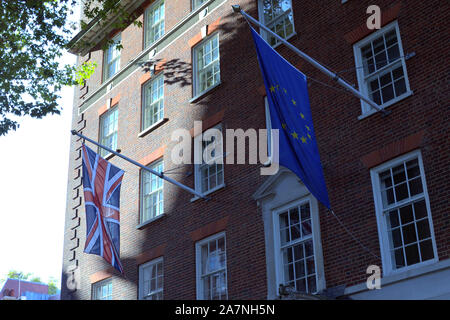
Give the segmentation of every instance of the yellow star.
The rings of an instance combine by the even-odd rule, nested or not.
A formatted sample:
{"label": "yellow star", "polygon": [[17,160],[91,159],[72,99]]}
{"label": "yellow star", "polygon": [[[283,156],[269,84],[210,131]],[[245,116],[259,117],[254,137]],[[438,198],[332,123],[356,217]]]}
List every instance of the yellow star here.
{"label": "yellow star", "polygon": [[294,139],[298,139],[298,135],[295,131],[292,133],[290,134],[292,135]]}
{"label": "yellow star", "polygon": [[284,87],[283,89],[285,94],[287,94],[287,91]]}
{"label": "yellow star", "polygon": [[306,143],[307,139],[303,136],[301,137],[302,143]]}
{"label": "yellow star", "polygon": [[287,126],[284,122],[282,125],[283,130],[284,128],[285,130]]}
{"label": "yellow star", "polygon": [[270,88],[271,93],[272,92],[275,92],[275,87],[272,85]]}
{"label": "yellow star", "polygon": [[278,91],[279,89],[279,85],[277,85],[275,86]]}
{"label": "yellow star", "polygon": [[304,119],[305,119],[305,117],[303,113],[300,113],[301,118]]}
{"label": "yellow star", "polygon": [[308,132],[307,136],[308,136],[311,141],[312,139],[312,138],[310,134]]}
{"label": "yellow star", "polygon": [[305,126],[309,132],[310,131],[311,131],[309,126],[305,125]]}
{"label": "yellow star", "polygon": [[293,99],[291,100],[294,105],[296,105],[296,101]]}

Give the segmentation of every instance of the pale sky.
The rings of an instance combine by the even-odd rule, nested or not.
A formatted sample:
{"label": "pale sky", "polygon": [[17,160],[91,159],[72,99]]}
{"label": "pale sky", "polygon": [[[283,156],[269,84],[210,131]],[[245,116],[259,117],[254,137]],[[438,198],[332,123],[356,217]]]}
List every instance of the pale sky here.
{"label": "pale sky", "polygon": [[[23,118],[19,130],[10,132],[5,136],[0,136],[0,279],[5,278],[7,273],[11,269],[32,273],[46,282],[50,276],[60,279],[62,267],[62,253],[68,170],[72,101],[73,93],[73,88],[64,88],[62,92],[62,98],[59,105],[63,107],[62,115],[48,116],[42,119]],[[67,55],[66,59],[75,63],[75,57]]]}
{"label": "pale sky", "polygon": [[[73,87],[64,87],[58,104],[63,108],[61,115],[50,115],[40,119],[25,117],[20,120],[20,127],[15,131],[11,131],[5,136],[0,136],[0,279],[5,279],[8,271],[13,269],[38,276],[45,283],[52,277],[60,281],[62,269],[63,242],[68,174],[68,170],[73,98]],[[68,53],[62,57],[62,64],[74,64],[76,60],[75,56]],[[79,18],[79,11],[75,14]]]}

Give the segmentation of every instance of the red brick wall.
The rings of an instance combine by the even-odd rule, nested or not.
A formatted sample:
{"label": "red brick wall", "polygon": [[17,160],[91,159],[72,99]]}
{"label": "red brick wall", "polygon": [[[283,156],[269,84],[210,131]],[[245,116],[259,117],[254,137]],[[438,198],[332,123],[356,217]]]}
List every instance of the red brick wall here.
{"label": "red brick wall", "polygon": [[[297,34],[289,41],[335,71],[355,68],[352,43],[358,30],[367,20],[366,8],[372,4],[380,5],[385,17],[395,15],[398,22],[404,53],[415,52],[416,56],[406,62],[410,85],[413,95],[389,107],[392,112],[387,118],[376,114],[360,120],[361,104],[355,97],[310,81],[309,90],[313,119],[331,203],[336,213],[346,225],[366,246],[379,255],[379,243],[368,161],[392,148],[395,156],[410,137],[420,134],[420,143],[414,146],[422,151],[424,165],[439,256],[441,260],[450,258],[450,239],[448,209],[449,185],[448,181],[449,145],[449,88],[448,63],[443,59],[449,48],[445,37],[449,26],[449,2],[439,0],[421,1],[387,1],[333,1],[326,4],[312,0],[294,1],[294,20]],[[251,196],[265,179],[259,175],[259,166],[245,165],[224,165],[225,187],[213,193],[211,201],[198,200],[191,203],[192,195],[168,183],[164,184],[164,216],[140,230],[135,229],[139,222],[139,168],[113,156],[111,162],[125,170],[121,196],[121,256],[127,278],[115,277],[113,283],[113,297],[117,299],[137,299],[138,264],[156,252],[164,255],[164,298],[169,299],[196,299],[195,240],[215,228],[226,231],[229,299],[263,299],[267,296],[264,235],[261,213]],[[144,159],[164,146],[164,169],[169,170],[178,167],[171,162],[170,153],[175,143],[170,140],[170,133],[177,128],[192,129],[194,120],[213,119],[219,114],[224,128],[265,128],[264,102],[261,93],[262,82],[250,33],[245,21],[239,15],[233,15],[227,1],[155,57],[157,58],[191,64],[191,44],[205,24],[213,25],[220,38],[221,85],[194,103],[188,103],[192,97],[191,70],[181,74],[165,66],[165,116],[170,120],[140,139],[141,78],[145,75],[142,71],[135,72],[87,110],[81,118],[76,112],[83,91],[76,87],[73,127],[91,138],[98,138],[99,110],[108,99],[119,96],[118,149],[135,160]],[[320,220],[326,282],[328,287],[344,284],[351,285],[366,281],[366,266],[382,263],[365,252],[338,224],[334,218],[321,206]],[[82,276],[81,288],[73,297],[90,299],[90,276],[109,267],[100,257],[82,253],[85,235],[81,196],[72,190],[77,184],[81,160],[78,156],[79,140],[72,138],[64,255],[64,267],[77,260]],[[124,45],[121,66],[142,50],[142,30],[130,25],[123,33]],[[282,45],[276,49],[307,76],[338,86]],[[189,12],[189,7],[175,7],[176,1],[166,0],[166,32]],[[194,187],[193,166],[186,165],[177,170],[170,177]],[[242,0],[237,2],[249,13],[257,17],[256,1]],[[101,76],[100,68],[88,82],[90,93],[100,86]],[[341,75],[351,83],[357,83],[355,70]],[[102,52],[91,52],[90,58],[101,66]],[[69,250],[75,238],[81,242],[75,250]],[[70,227],[79,223],[75,237]],[[70,262],[74,251],[77,257]],[[64,288],[62,297],[68,297]]]}

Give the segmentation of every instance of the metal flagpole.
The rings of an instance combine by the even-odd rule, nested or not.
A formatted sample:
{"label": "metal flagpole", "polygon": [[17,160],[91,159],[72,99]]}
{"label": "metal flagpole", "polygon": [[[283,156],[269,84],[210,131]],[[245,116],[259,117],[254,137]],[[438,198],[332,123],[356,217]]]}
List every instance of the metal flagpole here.
{"label": "metal flagpole", "polygon": [[72,135],[76,135],[102,148],[112,153],[145,170],[153,174],[158,176],[158,177],[167,181],[193,194],[196,196],[205,200],[209,200],[209,198],[205,196],[191,188],[184,185],[169,177],[167,177],[162,173],[160,173],[137,162],[103,145],[102,145],[95,141],[79,133],[74,130],[71,130]]}
{"label": "metal flagpole", "polygon": [[304,59],[348,90],[354,95],[368,104],[373,108],[383,113],[383,115],[387,115],[391,112],[380,107],[380,106],[365,96],[344,80],[335,73],[332,72],[315,60],[300,50],[278,35],[242,10],[239,5],[232,5],[233,11],[236,13],[240,13],[247,19],[248,19],[273,36]]}

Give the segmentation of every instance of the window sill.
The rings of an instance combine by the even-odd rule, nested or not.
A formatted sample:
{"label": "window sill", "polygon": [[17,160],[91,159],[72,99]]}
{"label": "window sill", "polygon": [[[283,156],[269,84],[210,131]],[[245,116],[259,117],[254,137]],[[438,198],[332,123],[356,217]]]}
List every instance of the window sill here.
{"label": "window sill", "polygon": [[[381,278],[381,287],[395,284],[395,283],[415,278],[446,269],[450,269],[450,259],[445,260],[441,261],[437,261],[437,259],[433,259],[416,266],[415,268],[406,270],[398,270],[395,274],[392,273]],[[366,291],[369,290],[366,283],[361,283],[347,288],[346,287],[344,295],[346,296]]]}
{"label": "window sill", "polygon": [[[106,155],[101,157],[105,160],[108,160],[114,157],[116,155],[113,153],[109,153]],[[116,152],[119,153],[122,151],[120,149],[116,149]]]}
{"label": "window sill", "polygon": [[155,130],[161,126],[169,120],[168,118],[163,118],[152,125],[146,129],[142,131],[138,134],[138,138],[141,138],[145,136],[151,132]]}
{"label": "window sill", "polygon": [[207,95],[207,94],[211,92],[223,83],[220,80],[218,83],[209,88],[205,91],[192,98],[192,99],[188,102],[192,104],[197,102]]}
{"label": "window sill", "polygon": [[[217,186],[211,189],[204,193],[203,192],[203,196],[206,196],[212,193],[225,187],[226,186],[224,182],[223,184]],[[203,199],[197,196],[196,196],[194,197],[190,200],[191,203],[196,201],[200,199]]]}
{"label": "window sill", "polygon": [[149,225],[156,221],[157,221],[162,218],[166,216],[164,213],[163,213],[159,215],[138,225],[137,224],[136,229],[141,230],[145,228]]}
{"label": "window sill", "polygon": [[[381,106],[379,106],[383,109],[385,109],[403,100],[404,99],[408,98],[408,97],[413,95],[413,91],[409,91],[398,97],[392,100]],[[379,112],[379,111],[372,108],[370,108],[370,111],[368,111],[359,116],[358,115],[358,120],[361,120],[366,118],[370,116]]]}
{"label": "window sill", "polygon": [[[297,36],[297,33],[295,32],[293,33],[283,40],[288,41]],[[275,49],[281,45],[284,45],[284,43],[280,41],[271,48]],[[265,38],[266,42],[268,41]]]}

